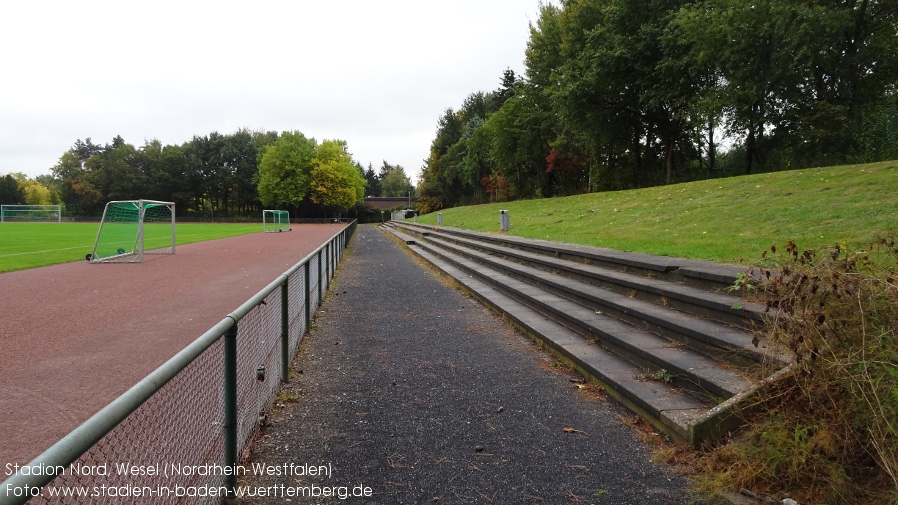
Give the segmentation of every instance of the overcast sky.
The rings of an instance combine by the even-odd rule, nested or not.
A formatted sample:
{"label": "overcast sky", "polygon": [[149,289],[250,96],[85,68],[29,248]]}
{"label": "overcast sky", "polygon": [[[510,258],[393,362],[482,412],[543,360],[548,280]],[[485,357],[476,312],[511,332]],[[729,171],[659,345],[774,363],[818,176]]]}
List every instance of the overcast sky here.
{"label": "overcast sky", "polygon": [[248,2],[180,0],[34,1],[6,2],[0,21],[0,175],[20,171],[31,177],[47,173],[76,140],[89,138],[103,146],[119,135],[139,149],[149,139],[177,145],[215,131],[227,135],[241,128],[275,131],[299,130],[310,138],[346,140],[355,161],[379,168],[383,160],[403,166],[413,180],[419,173],[442,113],[448,106],[456,110],[471,92],[497,90],[506,67],[521,75],[530,22],[538,19],[539,0],[309,0]]}

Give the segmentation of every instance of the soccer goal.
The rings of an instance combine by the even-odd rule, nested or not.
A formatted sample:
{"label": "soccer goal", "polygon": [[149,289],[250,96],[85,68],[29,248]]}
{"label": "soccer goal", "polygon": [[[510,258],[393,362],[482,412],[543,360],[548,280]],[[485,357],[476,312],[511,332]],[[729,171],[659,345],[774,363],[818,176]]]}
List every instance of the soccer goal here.
{"label": "soccer goal", "polygon": [[263,232],[274,232],[291,231],[290,217],[288,211],[282,210],[263,210]]}
{"label": "soccer goal", "polygon": [[61,205],[0,205],[0,222],[61,222]]}
{"label": "soccer goal", "polygon": [[93,252],[86,257],[89,262],[119,263],[134,263],[143,262],[145,254],[175,254],[175,203],[149,200],[129,200],[127,201],[110,201],[106,205],[97,235]]}

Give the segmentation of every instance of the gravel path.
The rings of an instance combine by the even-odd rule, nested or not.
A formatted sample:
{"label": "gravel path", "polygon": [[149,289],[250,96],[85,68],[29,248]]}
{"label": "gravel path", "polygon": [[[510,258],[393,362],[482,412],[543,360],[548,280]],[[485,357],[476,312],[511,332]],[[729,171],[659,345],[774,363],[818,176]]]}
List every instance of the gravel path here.
{"label": "gravel path", "polygon": [[[360,225],[317,320],[317,329],[304,340],[293,366],[294,380],[286,387],[250,457],[249,464],[262,465],[240,480],[248,490],[275,495],[267,498],[242,498],[242,504],[284,503],[287,492],[348,493],[348,503],[388,504],[453,503],[588,503],[641,504],[688,503],[684,479],[668,467],[650,463],[650,451],[625,421],[633,416],[589,388],[577,388],[575,375],[555,365],[551,357],[473,300],[448,287],[374,227]],[[305,465],[324,466],[328,474],[310,477]],[[292,497],[291,503],[321,503],[322,498]],[[284,475],[259,475],[262,467]],[[368,498],[353,497],[368,492]]]}

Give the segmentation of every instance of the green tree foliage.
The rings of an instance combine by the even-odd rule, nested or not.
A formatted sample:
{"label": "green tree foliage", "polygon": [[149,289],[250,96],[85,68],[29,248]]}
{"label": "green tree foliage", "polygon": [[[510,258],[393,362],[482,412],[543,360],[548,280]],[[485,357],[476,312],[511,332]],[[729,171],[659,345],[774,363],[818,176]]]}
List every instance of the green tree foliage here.
{"label": "green tree foliage", "polygon": [[564,123],[564,135],[572,144],[567,150],[569,155],[584,154],[589,160],[590,175],[597,180],[587,185],[607,190],[672,182],[682,146],[679,140],[691,138],[688,119],[684,114],[689,110],[688,101],[692,91],[689,86],[689,73],[676,65],[677,48],[671,45],[664,47],[662,36],[672,14],[683,0],[604,0],[598,10],[595,1],[580,0],[577,8],[566,11],[562,18],[562,25],[569,35],[563,40],[564,63],[559,72],[560,85],[556,97],[560,112],[568,119]]}
{"label": "green tree foliage", "polygon": [[32,205],[54,205],[58,203],[58,197],[52,190],[36,179],[29,179],[23,174],[16,174],[18,179],[19,188],[24,196],[25,204]]}
{"label": "green tree foliage", "polygon": [[[320,208],[311,204],[309,189],[313,158],[317,145],[314,139],[307,139],[299,132],[287,132],[281,136],[274,132],[243,129],[227,135],[216,132],[203,136],[195,136],[183,145],[164,145],[156,139],[146,141],[143,146],[135,147],[118,135],[106,146],[95,145],[89,138],[85,141],[77,140],[53,168],[53,174],[28,183],[32,199],[64,204],[68,214],[98,216],[107,201],[140,198],[174,201],[178,214],[219,218],[258,216],[263,207],[260,191],[268,197],[272,206],[313,211]],[[352,168],[352,177],[346,179],[352,187],[363,178],[361,167],[345,154],[340,163],[348,161]]]}
{"label": "green tree foliage", "polygon": [[61,201],[65,204],[67,211],[75,215],[98,215],[102,212],[103,196],[94,186],[85,164],[91,157],[101,152],[104,149],[87,138],[85,141],[77,140],[73,146],[61,156],[58,162],[51,170],[58,183]]}
{"label": "green tree foliage", "polygon": [[703,92],[722,108],[729,132],[740,140],[746,173],[775,164],[799,166],[851,161],[864,134],[864,120],[870,110],[865,105],[882,103],[882,98],[896,80],[896,20],[898,5],[895,1],[801,2],[797,0],[750,2],[706,0],[685,6],[677,15],[672,26],[678,37],[690,45],[695,59],[718,70],[721,78]]}
{"label": "green tree foliage", "polygon": [[408,196],[412,186],[409,177],[406,175],[403,167],[398,165],[388,165],[385,160],[382,170],[382,175],[380,178],[381,196],[388,197],[401,197]]}
{"label": "green tree foliage", "polygon": [[486,193],[481,181],[493,172],[493,163],[489,156],[490,137],[487,131],[479,132],[486,119],[514,94],[515,79],[512,71],[505,71],[502,80],[503,88],[488,93],[476,92],[469,95],[457,112],[450,108],[446,110],[438,122],[437,135],[431,145],[430,154],[422,169],[418,191],[419,197],[419,209],[425,212],[462,203],[473,203],[484,201]]}
{"label": "green tree foliage", "polygon": [[363,174],[366,181],[366,192],[368,196],[381,196],[380,179],[373,169],[372,165],[369,163],[368,167]]}
{"label": "green tree foliage", "polygon": [[7,205],[18,205],[25,204],[25,197],[24,193],[20,188],[17,179],[10,173],[0,177],[0,204]]}
{"label": "green tree foliage", "polygon": [[715,176],[860,161],[875,161],[895,157],[896,92],[898,81],[898,0],[881,0],[565,0],[557,4],[541,4],[525,53],[526,76],[519,80],[506,70],[499,91],[471,93],[458,110],[447,109],[440,119],[430,154],[421,171],[419,209],[423,211],[492,199],[558,195],[597,190],[633,188]]}
{"label": "green tree foliage", "polygon": [[356,164],[353,163],[351,156],[348,152],[346,142],[341,140],[325,140],[316,148],[314,156],[311,162],[310,183],[310,198],[312,202],[328,208],[346,210],[352,207],[364,198],[365,180]]}
{"label": "green tree foliage", "polygon": [[59,198],[55,191],[46,185],[41,180],[28,178],[24,173],[18,172],[14,172],[0,177],[0,204],[24,205],[54,205],[59,203]]}
{"label": "green tree foliage", "polygon": [[87,172],[87,178],[101,195],[107,200],[122,200],[142,198],[141,192],[148,184],[148,180],[140,170],[137,157],[137,150],[133,145],[127,144],[121,136],[116,136],[111,144],[107,144],[101,152],[89,158],[84,165]]}
{"label": "green tree foliage", "polygon": [[261,201],[265,207],[275,208],[297,206],[306,198],[309,190],[310,174],[317,144],[315,140],[307,138],[299,131],[283,132],[277,140],[263,150],[259,167],[259,177],[258,190]]}

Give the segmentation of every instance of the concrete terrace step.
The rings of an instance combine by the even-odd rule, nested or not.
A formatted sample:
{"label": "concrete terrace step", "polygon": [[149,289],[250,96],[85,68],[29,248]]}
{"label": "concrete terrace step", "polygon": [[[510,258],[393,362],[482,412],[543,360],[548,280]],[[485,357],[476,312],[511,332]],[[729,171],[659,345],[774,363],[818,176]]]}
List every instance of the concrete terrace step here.
{"label": "concrete terrace step", "polygon": [[608,393],[632,410],[647,419],[660,429],[686,440],[694,437],[694,433],[712,430],[700,423],[705,422],[704,415],[713,404],[695,397],[661,382],[646,379],[641,368],[601,347],[590,342],[574,331],[535,312],[527,306],[475,277],[466,274],[461,270],[416,244],[411,244],[409,248],[440,270],[454,278],[483,303],[509,318],[517,326],[529,335],[551,335],[551,338],[542,338],[541,342],[565,358],[587,376],[592,377],[602,383]]}
{"label": "concrete terrace step", "polygon": [[496,279],[497,271],[588,308],[588,312],[607,314],[637,327],[665,336],[667,346],[686,346],[714,356],[723,361],[741,365],[752,365],[770,358],[767,350],[753,345],[751,335],[745,330],[717,323],[686,313],[593,285],[566,278],[541,270],[474,251],[461,249],[449,244],[434,241],[429,238],[417,242],[426,247],[438,247],[472,260],[474,265],[483,265],[492,270],[481,270],[480,275]]}
{"label": "concrete terrace step", "polygon": [[740,301],[735,295],[695,287],[684,283],[643,276],[596,266],[577,261],[556,258],[511,247],[500,246],[437,231],[394,225],[413,234],[418,234],[427,239],[440,240],[457,244],[463,247],[510,259],[517,262],[601,287],[625,293],[629,296],[663,304],[667,307],[683,310],[710,319],[751,329],[761,321],[764,307],[759,304],[745,303],[735,308]]}
{"label": "concrete terrace step", "polygon": [[728,398],[749,386],[748,381],[733,371],[719,367],[716,361],[651,333],[542,289],[481,266],[478,262],[470,260],[458,255],[422,244],[417,245],[436,255],[505,293],[531,308],[580,333],[587,339],[593,341],[641,366],[641,376],[649,377],[663,369],[670,375],[665,375],[673,385],[693,392],[711,401]]}
{"label": "concrete terrace step", "polygon": [[679,281],[702,288],[726,291],[734,282],[739,274],[746,272],[744,267],[717,264],[711,262],[627,252],[604,248],[523,238],[504,234],[491,234],[438,226],[391,221],[388,225],[413,228],[422,233],[428,231],[446,233],[492,244],[516,248],[561,259],[568,259],[640,275],[653,275],[658,278]]}
{"label": "concrete terrace step", "polygon": [[[627,254],[577,246],[575,251],[568,250],[568,244],[558,244],[402,223],[391,222],[381,227],[400,238],[411,250],[456,279],[484,303],[507,316],[528,333],[601,383],[626,405],[672,435],[696,445],[739,424],[741,411],[772,371],[786,367],[786,356],[754,347],[751,333],[733,325],[732,312],[738,298],[714,291],[721,285],[731,285],[736,275],[724,281],[725,272],[734,270],[698,262],[641,255],[627,259]],[[690,276],[712,273],[716,280],[704,289],[674,272],[681,268],[691,269]],[[614,268],[593,259],[614,257]],[[655,398],[677,398],[674,408]],[[739,316],[734,319],[747,326],[755,319]],[[664,276],[643,274],[648,271],[664,272]]]}

